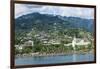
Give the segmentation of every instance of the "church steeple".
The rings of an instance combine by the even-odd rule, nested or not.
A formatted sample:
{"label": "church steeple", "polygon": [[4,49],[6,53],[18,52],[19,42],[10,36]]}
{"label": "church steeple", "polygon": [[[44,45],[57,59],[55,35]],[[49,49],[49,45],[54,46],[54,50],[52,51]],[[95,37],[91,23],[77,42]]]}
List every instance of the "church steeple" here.
{"label": "church steeple", "polygon": [[75,50],[76,38],[74,35],[72,42],[72,46],[74,50]]}

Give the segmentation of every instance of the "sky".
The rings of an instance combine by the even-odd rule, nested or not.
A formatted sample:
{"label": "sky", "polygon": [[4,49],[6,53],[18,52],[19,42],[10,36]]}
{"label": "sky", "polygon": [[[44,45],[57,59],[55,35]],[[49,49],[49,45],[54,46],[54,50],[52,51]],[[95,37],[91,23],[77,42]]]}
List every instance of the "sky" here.
{"label": "sky", "polygon": [[47,14],[58,15],[70,17],[68,16],[77,17],[88,19],[94,19],[94,8],[84,8],[80,7],[82,8],[78,7],[69,7],[65,6],[67,7],[61,6],[56,6],[42,5],[41,5],[27,4],[15,4],[15,18],[17,18],[23,15],[30,14],[31,13],[38,12],[42,14]]}

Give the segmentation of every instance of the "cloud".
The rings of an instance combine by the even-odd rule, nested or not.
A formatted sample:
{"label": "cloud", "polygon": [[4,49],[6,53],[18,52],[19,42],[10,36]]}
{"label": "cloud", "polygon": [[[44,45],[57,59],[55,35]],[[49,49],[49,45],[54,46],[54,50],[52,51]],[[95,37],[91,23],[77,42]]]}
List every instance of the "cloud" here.
{"label": "cloud", "polygon": [[19,17],[23,15],[28,14],[33,12],[37,12],[39,10],[37,9],[43,7],[38,5],[34,5],[22,4],[15,4],[15,18]]}
{"label": "cloud", "polygon": [[82,8],[78,7],[69,7],[55,6],[44,5],[46,6],[42,5],[38,5],[28,4],[15,4],[15,18],[20,17],[20,16],[35,12],[38,12],[42,14],[51,14],[55,15],[68,16],[79,17],[89,19],[93,19],[94,17],[94,9],[92,8],[84,8],[80,7]]}

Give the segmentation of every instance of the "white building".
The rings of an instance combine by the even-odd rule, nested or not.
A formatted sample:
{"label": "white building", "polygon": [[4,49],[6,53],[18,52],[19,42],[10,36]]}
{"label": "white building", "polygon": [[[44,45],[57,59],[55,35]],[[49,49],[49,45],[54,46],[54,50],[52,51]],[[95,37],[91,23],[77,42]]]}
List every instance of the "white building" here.
{"label": "white building", "polygon": [[91,43],[90,42],[90,41],[80,38],[78,38],[74,37],[72,41],[72,43],[64,44],[64,46],[72,46],[75,51],[75,47],[76,45],[79,46],[86,46]]}
{"label": "white building", "polygon": [[61,44],[59,40],[50,40],[48,43],[56,45],[57,44]]}
{"label": "white building", "polygon": [[83,39],[74,37],[72,41],[72,47],[75,49],[76,44],[78,46],[86,46],[91,43],[90,42],[90,41]]}
{"label": "white building", "polygon": [[24,45],[25,46],[34,46],[34,42],[31,40],[29,40],[25,42]]}
{"label": "white building", "polygon": [[16,49],[20,49],[21,50],[26,47],[30,47],[34,46],[34,42],[31,40],[26,41],[24,44],[19,45],[15,45]]}

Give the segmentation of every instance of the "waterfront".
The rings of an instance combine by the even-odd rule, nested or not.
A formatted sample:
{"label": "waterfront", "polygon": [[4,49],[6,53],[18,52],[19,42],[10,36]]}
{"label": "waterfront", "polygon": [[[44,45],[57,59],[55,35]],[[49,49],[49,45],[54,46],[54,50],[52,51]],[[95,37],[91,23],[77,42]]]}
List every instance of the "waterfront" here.
{"label": "waterfront", "polygon": [[86,53],[88,54],[72,54],[62,55],[48,56],[38,56],[24,57],[19,57],[15,58],[15,65],[28,65],[35,64],[33,65],[38,64],[51,64],[60,63],[64,63],[77,62],[91,61],[94,61],[94,54],[90,53]]}

